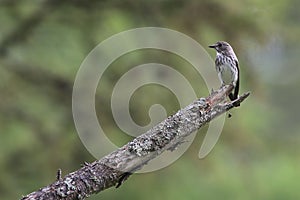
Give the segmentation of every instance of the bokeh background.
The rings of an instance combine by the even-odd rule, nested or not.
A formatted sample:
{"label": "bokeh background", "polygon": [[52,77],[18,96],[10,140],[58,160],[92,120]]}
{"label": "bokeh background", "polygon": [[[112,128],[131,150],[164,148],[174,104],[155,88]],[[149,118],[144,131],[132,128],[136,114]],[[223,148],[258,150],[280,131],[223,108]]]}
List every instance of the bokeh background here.
{"label": "bokeh background", "polygon": [[[77,70],[86,56],[97,44],[116,33],[137,27],[154,26],[170,28],[188,35],[205,47],[219,40],[226,40],[233,45],[240,61],[241,69],[241,92],[252,91],[251,95],[239,108],[232,111],[233,117],[227,120],[220,138],[212,153],[202,161],[197,156],[206,129],[200,130],[193,144],[183,156],[170,166],[156,172],[133,175],[120,189],[109,189],[88,199],[241,199],[300,199],[300,134],[299,112],[300,56],[299,36],[300,32],[300,1],[296,0],[226,0],[156,0],[152,1],[116,0],[89,1],[79,0],[0,0],[0,199],[16,199],[54,181],[57,169],[61,168],[64,175],[79,168],[84,161],[91,162],[95,160],[84,147],[77,134],[72,117],[72,89]],[[116,60],[101,79],[96,95],[97,113],[108,136],[118,145],[122,145],[131,139],[116,126],[112,117],[110,106],[110,99],[113,87],[122,74],[137,65],[150,62],[162,63],[173,67],[189,78],[198,96],[208,95],[208,91],[203,82],[187,62],[175,55],[157,50],[145,50],[129,53]],[[156,103],[162,104],[170,115],[180,108],[178,102],[170,91],[163,87],[146,85],[135,92],[131,100],[130,109],[133,119],[140,125],[149,123],[148,111],[150,106]],[[207,48],[210,55],[214,57],[216,53]]]}

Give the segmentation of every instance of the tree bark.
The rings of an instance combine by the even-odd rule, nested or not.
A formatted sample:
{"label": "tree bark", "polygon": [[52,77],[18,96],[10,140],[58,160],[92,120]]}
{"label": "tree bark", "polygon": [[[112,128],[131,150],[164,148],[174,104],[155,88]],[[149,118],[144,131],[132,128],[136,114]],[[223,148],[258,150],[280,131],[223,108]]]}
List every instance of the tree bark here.
{"label": "tree bark", "polygon": [[137,137],[122,147],[99,160],[89,163],[85,163],[82,168],[74,172],[70,173],[63,178],[60,177],[61,170],[57,173],[57,181],[34,192],[22,198],[22,200],[31,200],[35,199],[44,200],[49,200],[64,199],[68,200],[75,199],[83,199],[93,194],[97,193],[113,186],[119,186],[134,172],[141,168],[151,160],[167,150],[172,150],[178,145],[188,136],[216,117],[231,109],[246,99],[250,93],[245,93],[233,102],[225,102],[226,98],[233,88],[233,85],[227,85],[214,92],[206,98],[200,98],[163,121],[145,133]]}

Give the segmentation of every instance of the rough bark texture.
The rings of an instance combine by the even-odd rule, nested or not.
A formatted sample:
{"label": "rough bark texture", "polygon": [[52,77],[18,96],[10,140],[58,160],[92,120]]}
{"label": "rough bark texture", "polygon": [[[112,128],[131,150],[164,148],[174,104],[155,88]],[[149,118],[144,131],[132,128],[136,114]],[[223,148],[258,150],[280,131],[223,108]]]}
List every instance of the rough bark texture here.
{"label": "rough bark texture", "polygon": [[30,200],[35,199],[44,200],[65,199],[69,200],[74,199],[83,199],[92,194],[96,193],[113,186],[118,186],[129,177],[131,173],[143,167],[149,161],[157,156],[166,150],[173,150],[186,137],[216,117],[233,108],[236,103],[240,103],[249,96],[250,93],[245,93],[233,102],[224,102],[227,96],[233,88],[233,85],[225,86],[214,92],[208,98],[201,98],[195,101],[186,107],[180,110],[175,114],[169,117],[151,129],[144,134],[137,137],[133,140],[122,147],[99,160],[92,163],[85,163],[82,168],[74,172],[70,173],[63,178],[60,177],[60,171],[58,172],[57,181],[22,198],[24,200]]}

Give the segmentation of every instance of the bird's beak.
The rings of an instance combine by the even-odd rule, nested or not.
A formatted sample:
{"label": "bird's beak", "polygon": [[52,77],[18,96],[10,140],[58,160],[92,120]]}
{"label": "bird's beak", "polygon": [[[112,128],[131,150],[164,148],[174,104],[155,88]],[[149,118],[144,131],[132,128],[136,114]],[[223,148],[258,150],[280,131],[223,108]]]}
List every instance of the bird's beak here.
{"label": "bird's beak", "polygon": [[217,45],[215,44],[207,46],[210,48],[216,48]]}

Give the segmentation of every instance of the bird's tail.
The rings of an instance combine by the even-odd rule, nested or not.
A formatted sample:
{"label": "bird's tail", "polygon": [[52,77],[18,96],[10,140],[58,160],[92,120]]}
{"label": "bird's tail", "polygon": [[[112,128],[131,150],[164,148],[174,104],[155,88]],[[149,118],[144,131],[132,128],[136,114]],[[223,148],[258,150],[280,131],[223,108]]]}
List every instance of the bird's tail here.
{"label": "bird's tail", "polygon": [[[230,93],[229,95],[229,99],[232,101],[236,100],[238,98],[239,88],[239,80],[238,80],[234,89],[234,93]],[[241,105],[239,103],[235,103],[234,106],[237,107]]]}

